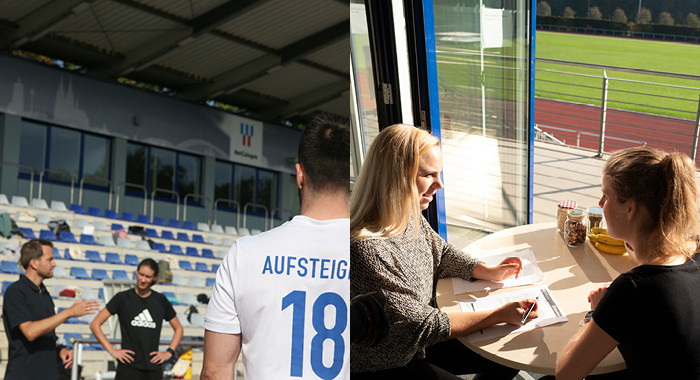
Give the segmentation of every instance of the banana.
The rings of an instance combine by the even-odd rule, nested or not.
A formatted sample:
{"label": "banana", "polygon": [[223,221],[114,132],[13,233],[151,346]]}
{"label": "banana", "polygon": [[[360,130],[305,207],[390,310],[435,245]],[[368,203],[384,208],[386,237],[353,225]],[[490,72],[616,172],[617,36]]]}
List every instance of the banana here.
{"label": "banana", "polygon": [[605,244],[616,246],[624,246],[624,241],[610,237],[610,236],[602,234],[598,234],[597,237],[596,242],[599,242]]}
{"label": "banana", "polygon": [[594,243],[597,242],[598,236],[598,234],[589,233],[588,235],[587,235],[590,241]]}
{"label": "banana", "polygon": [[611,245],[599,242],[595,242],[595,248],[601,252],[611,254],[621,255],[626,253],[626,250],[624,246]]}
{"label": "banana", "polygon": [[591,230],[592,233],[595,234],[602,234],[607,235],[607,229],[598,227],[593,227]]}

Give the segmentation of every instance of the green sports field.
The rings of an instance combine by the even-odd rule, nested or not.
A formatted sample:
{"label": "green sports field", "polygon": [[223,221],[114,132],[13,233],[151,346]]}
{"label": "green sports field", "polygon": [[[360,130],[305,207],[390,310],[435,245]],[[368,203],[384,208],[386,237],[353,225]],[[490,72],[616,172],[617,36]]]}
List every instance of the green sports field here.
{"label": "green sports field", "polygon": [[[536,55],[538,59],[552,59],[610,66],[643,69],[700,76],[700,45],[609,37],[547,32],[537,31],[536,36]],[[694,119],[698,108],[698,98],[700,94],[700,80],[664,77],[657,75],[630,73],[612,70],[607,70],[607,77],[612,78],[609,83],[609,107]],[[602,79],[541,71],[536,70],[536,96],[593,104],[600,104]],[[537,62],[537,69],[546,69],[602,77],[603,69],[587,68],[568,65]],[[613,79],[622,79],[698,88],[693,90],[618,81]]]}

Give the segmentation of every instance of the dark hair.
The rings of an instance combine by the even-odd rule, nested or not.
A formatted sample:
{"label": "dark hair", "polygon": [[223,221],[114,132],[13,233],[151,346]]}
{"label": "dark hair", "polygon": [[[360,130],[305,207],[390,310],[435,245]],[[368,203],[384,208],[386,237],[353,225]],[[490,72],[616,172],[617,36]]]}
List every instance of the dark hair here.
{"label": "dark hair", "polygon": [[307,124],[299,142],[298,159],[304,170],[311,188],[315,191],[333,189],[345,189],[349,192],[349,126],[347,120],[328,114],[321,113],[317,115]]}
{"label": "dark hair", "polygon": [[137,272],[143,265],[150,267],[154,272],[154,276],[158,277],[159,271],[159,267],[158,263],[154,260],[150,258],[147,258],[142,260],[139,264],[137,268]]}
{"label": "dark hair", "polygon": [[20,264],[25,270],[28,268],[29,264],[32,259],[39,259],[43,254],[43,250],[42,246],[47,246],[53,248],[53,244],[51,241],[44,239],[32,239],[23,245],[20,251]]}

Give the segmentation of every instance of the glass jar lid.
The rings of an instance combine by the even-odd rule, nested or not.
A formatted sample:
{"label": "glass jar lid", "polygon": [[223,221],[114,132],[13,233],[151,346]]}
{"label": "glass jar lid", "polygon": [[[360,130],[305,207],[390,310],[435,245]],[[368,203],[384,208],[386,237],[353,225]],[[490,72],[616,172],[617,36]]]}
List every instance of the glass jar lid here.
{"label": "glass jar lid", "polygon": [[602,216],[603,214],[603,209],[600,207],[591,207],[587,209],[587,213],[590,215]]}
{"label": "glass jar lid", "polygon": [[567,212],[568,218],[574,220],[582,220],[585,215],[585,213],[583,210],[579,209],[572,209]]}
{"label": "glass jar lid", "polygon": [[558,203],[558,207],[562,209],[574,209],[578,206],[576,201],[570,200],[562,200]]}

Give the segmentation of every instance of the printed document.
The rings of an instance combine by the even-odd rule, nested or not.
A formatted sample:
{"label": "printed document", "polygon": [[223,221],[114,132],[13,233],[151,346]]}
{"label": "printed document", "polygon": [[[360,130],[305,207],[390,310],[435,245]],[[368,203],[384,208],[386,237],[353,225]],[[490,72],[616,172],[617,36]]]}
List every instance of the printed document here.
{"label": "printed document", "polygon": [[462,312],[468,312],[490,310],[501,306],[507,303],[527,299],[536,299],[538,296],[538,317],[522,325],[514,325],[505,323],[492,326],[474,333],[468,336],[469,341],[474,342],[495,338],[502,337],[512,333],[522,332],[549,325],[568,321],[568,319],[558,303],[547,286],[540,286],[506,293],[494,294],[471,301],[461,301],[460,305]]}
{"label": "printed document", "polygon": [[500,282],[482,280],[468,281],[458,277],[452,278],[454,294],[458,294],[479,291],[535,284],[543,280],[544,276],[536,261],[533,252],[529,249],[484,257],[478,256],[487,266],[494,266],[498,264],[508,257],[520,257],[523,264],[523,268],[518,278],[512,277]]}

